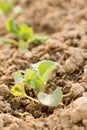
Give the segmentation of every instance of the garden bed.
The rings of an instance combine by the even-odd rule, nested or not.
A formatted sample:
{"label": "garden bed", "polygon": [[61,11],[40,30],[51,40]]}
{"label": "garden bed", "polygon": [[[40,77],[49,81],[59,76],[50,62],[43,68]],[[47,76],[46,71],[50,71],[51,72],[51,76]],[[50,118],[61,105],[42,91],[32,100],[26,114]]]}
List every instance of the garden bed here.
{"label": "garden bed", "polygon": [[[5,45],[0,43],[0,130],[86,130],[87,128],[87,15],[86,17],[87,11],[87,0],[82,0],[73,1],[67,0],[68,1],[60,0],[23,0],[18,1],[14,0],[15,5],[20,5],[24,9],[23,13],[18,15],[16,18],[16,23],[19,24],[24,22],[30,26],[33,27],[36,33],[45,33],[49,38],[44,44],[38,45],[31,44],[27,50],[21,50],[16,46],[11,44]],[[63,92],[63,97],[61,102],[55,107],[50,107],[35,103],[26,98],[22,97],[15,97],[11,95],[10,91],[10,87],[14,84],[13,73],[18,70],[24,70],[30,67],[31,64],[36,63],[43,60],[51,60],[57,62],[57,68],[53,72],[50,77],[47,83],[46,92],[50,94],[54,90],[59,86]],[[13,12],[11,12],[5,17],[2,15],[0,22],[0,37],[14,38],[14,36],[7,32],[5,28],[5,24],[4,23],[7,18],[12,15]]]}

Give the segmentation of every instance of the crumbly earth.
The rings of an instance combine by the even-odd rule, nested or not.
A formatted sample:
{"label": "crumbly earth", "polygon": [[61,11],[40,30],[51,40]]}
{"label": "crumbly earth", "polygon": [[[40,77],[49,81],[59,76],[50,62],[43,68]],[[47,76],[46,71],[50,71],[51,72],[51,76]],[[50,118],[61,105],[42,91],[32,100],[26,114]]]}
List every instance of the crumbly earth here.
{"label": "crumbly earth", "polygon": [[[87,130],[87,9],[86,4],[87,6],[87,0],[42,0],[14,0],[15,5],[20,5],[24,8],[24,12],[16,17],[16,23],[18,24],[24,22],[33,27],[36,33],[39,32],[45,32],[49,37],[48,41],[42,45],[36,46],[31,44],[28,50],[23,51],[12,45],[6,45],[0,44],[0,130]],[[57,86],[60,86],[63,92],[63,99],[57,107],[47,107],[40,104],[39,105],[33,102],[32,102],[25,98],[13,97],[10,92],[10,88],[14,83],[13,77],[13,73],[17,70],[24,70],[30,66],[30,64],[35,63],[44,59],[56,61],[58,65],[50,77],[47,84],[46,92],[49,93],[53,91]],[[12,12],[5,17],[0,12],[0,36],[9,37],[16,38],[8,33],[5,29],[5,22],[7,17],[11,16],[14,13]]]}

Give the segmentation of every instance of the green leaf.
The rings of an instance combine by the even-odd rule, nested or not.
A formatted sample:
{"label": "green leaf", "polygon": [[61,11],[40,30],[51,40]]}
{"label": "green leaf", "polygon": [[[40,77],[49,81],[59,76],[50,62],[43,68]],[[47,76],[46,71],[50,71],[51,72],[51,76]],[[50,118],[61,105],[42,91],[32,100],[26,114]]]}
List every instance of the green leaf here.
{"label": "green leaf", "polygon": [[13,86],[12,85],[11,92],[13,96],[25,97],[37,103],[39,103],[39,101],[38,100],[31,97],[26,94],[25,91],[24,86],[21,84],[17,84]]}
{"label": "green leaf", "polygon": [[10,44],[11,43],[15,45],[18,45],[18,41],[17,43],[15,40],[7,38],[0,38],[0,42],[4,44]]}
{"label": "green leaf", "polygon": [[12,85],[11,92],[14,96],[21,96],[19,97],[23,96],[21,97],[26,97],[26,92],[25,94],[24,86],[21,84],[17,84],[13,86]]}
{"label": "green leaf", "polygon": [[13,18],[9,18],[6,23],[6,27],[7,31],[14,33],[15,35],[19,35],[16,33],[18,33],[18,29],[15,23]]}
{"label": "green leaf", "polygon": [[42,35],[34,35],[33,40],[32,41],[37,45],[45,43],[47,41],[47,37]]}
{"label": "green leaf", "polygon": [[42,91],[46,88],[45,87],[42,81],[34,70],[30,69],[29,69],[27,70],[26,71],[26,72],[24,80],[25,83],[28,84],[29,87],[35,89],[37,92]]}
{"label": "green leaf", "polygon": [[49,77],[52,72],[55,68],[56,66],[56,62],[54,62],[49,60],[45,61],[47,60],[42,60],[44,61],[39,62],[36,64],[31,65],[32,68],[38,73],[39,73],[40,78],[44,83],[45,84],[46,84]]}
{"label": "green leaf", "polygon": [[12,0],[2,0],[4,1],[0,2],[0,9],[4,12],[2,13],[7,13],[13,8],[13,4]]}
{"label": "green leaf", "polygon": [[14,79],[16,83],[23,83],[23,77],[20,71],[19,70],[15,72],[14,75]]}
{"label": "green leaf", "polygon": [[20,39],[27,40],[32,38],[33,34],[33,30],[30,26],[29,28],[26,24],[20,24],[18,27],[18,35]]}
{"label": "green leaf", "polygon": [[62,92],[60,88],[58,88],[51,94],[47,95],[46,93],[42,92],[41,91],[38,95],[38,98],[41,104],[42,103],[44,105],[49,106],[53,106],[51,107],[55,106],[59,105],[58,104],[62,99]]}

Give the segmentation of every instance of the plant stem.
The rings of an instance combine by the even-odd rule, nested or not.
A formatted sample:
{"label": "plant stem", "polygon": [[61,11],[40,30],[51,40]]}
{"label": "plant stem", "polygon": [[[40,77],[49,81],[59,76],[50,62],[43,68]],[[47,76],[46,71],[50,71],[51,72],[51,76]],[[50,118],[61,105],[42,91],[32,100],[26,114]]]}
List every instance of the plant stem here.
{"label": "plant stem", "polygon": [[39,101],[38,100],[26,95],[26,99],[27,98],[39,104]]}
{"label": "plant stem", "polygon": [[10,43],[11,41],[14,45],[18,45],[18,42],[14,41],[16,40],[10,39]]}

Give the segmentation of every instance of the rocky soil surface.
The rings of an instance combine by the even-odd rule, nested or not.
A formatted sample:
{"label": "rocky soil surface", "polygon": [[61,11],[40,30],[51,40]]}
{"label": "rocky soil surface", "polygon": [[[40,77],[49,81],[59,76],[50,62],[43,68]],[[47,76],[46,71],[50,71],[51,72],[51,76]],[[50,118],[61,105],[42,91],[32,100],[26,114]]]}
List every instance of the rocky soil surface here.
{"label": "rocky soil surface", "polygon": [[[41,45],[37,46],[33,45],[27,50],[23,51],[12,45],[4,45],[0,44],[0,130],[87,130],[87,5],[87,0],[42,0],[14,0],[15,5],[21,5],[24,9],[23,13],[17,16],[16,21],[17,24],[24,22],[33,27],[36,32],[42,32],[46,33],[49,37],[48,41]],[[17,70],[24,70],[30,66],[30,64],[35,63],[44,59],[56,61],[58,65],[56,69],[52,74],[47,84],[46,92],[51,92],[58,86],[60,86],[63,92],[63,99],[57,107],[48,107],[34,103],[25,98],[13,97],[10,92],[10,88],[14,83],[13,77],[13,73]],[[6,31],[4,21],[14,12],[12,12],[5,17],[0,13],[1,18],[0,23],[0,36],[14,37]],[[18,114],[20,113],[25,113],[22,115]]]}

